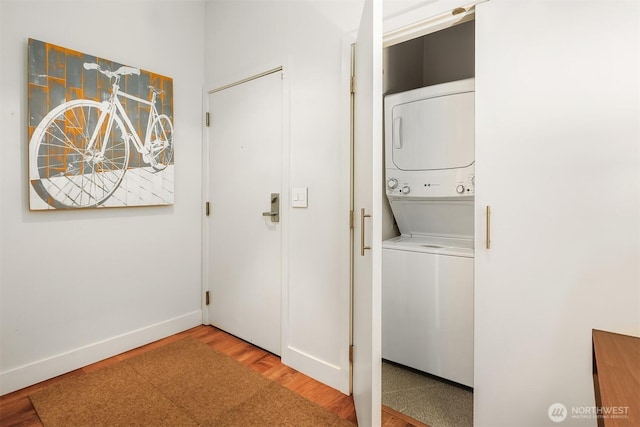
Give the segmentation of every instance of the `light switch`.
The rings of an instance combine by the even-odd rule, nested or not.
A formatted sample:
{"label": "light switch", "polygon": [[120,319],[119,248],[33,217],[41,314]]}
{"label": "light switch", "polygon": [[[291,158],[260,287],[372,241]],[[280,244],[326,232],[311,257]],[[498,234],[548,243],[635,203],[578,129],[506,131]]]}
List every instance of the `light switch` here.
{"label": "light switch", "polygon": [[308,196],[308,187],[292,187],[292,207],[304,208],[308,208],[307,194]]}

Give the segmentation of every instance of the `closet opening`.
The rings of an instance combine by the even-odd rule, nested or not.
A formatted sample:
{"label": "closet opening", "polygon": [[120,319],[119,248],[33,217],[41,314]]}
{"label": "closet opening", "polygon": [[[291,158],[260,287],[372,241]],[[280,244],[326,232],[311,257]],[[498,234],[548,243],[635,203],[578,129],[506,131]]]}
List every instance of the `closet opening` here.
{"label": "closet opening", "polygon": [[[475,22],[468,17],[451,26],[385,47],[383,52],[384,140],[383,232],[382,295],[382,404],[432,427],[473,425],[473,259],[475,168],[474,144],[475,46]],[[441,163],[431,164],[428,158],[442,156]]]}

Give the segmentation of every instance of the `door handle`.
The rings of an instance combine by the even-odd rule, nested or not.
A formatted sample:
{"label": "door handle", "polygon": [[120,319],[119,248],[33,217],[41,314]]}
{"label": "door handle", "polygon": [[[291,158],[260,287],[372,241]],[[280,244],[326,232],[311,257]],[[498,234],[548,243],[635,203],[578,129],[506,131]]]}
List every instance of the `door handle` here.
{"label": "door handle", "polygon": [[393,148],[398,149],[402,149],[402,118],[401,116],[399,117],[394,118],[393,123]]}
{"label": "door handle", "polygon": [[279,212],[280,208],[279,203],[279,193],[271,193],[270,200],[271,207],[270,211],[262,213],[262,216],[266,216],[271,217],[271,222],[279,222]]}
{"label": "door handle", "polygon": [[490,249],[491,240],[490,227],[491,224],[490,219],[491,211],[490,206],[486,206],[486,249]]}
{"label": "door handle", "polygon": [[372,216],[369,214],[365,214],[365,208],[362,208],[361,211],[361,256],[365,256],[365,250],[369,250],[372,248],[369,246],[365,246],[365,218],[369,218]]}

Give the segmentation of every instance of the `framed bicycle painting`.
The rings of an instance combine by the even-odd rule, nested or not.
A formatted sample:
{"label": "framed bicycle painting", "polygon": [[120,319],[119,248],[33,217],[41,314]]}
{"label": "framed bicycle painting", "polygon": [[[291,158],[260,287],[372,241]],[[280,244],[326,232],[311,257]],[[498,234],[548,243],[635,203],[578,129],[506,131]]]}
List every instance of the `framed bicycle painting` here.
{"label": "framed bicycle painting", "polygon": [[28,113],[30,210],[64,209],[160,205],[171,205],[174,201],[173,80],[168,77],[29,38],[28,45]]}

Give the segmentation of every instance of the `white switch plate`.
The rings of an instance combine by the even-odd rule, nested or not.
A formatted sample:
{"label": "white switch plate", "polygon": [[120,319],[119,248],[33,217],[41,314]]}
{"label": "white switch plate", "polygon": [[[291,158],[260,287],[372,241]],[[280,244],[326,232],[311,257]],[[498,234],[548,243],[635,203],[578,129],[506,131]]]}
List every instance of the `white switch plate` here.
{"label": "white switch plate", "polygon": [[291,196],[292,203],[292,207],[304,208],[308,208],[308,187],[292,187],[292,198]]}

